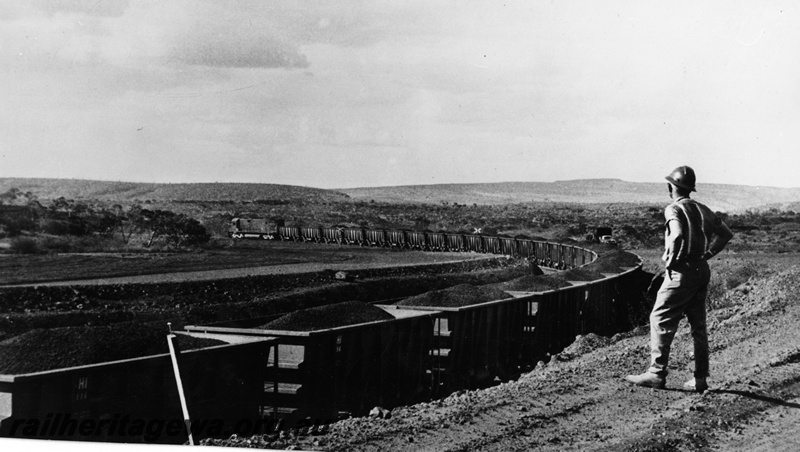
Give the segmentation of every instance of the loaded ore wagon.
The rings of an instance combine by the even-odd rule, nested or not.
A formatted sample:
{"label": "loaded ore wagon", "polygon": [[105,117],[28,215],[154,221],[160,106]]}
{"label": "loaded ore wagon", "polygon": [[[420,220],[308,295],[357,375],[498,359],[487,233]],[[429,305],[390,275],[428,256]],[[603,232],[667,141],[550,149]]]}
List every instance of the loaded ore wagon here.
{"label": "loaded ore wagon", "polygon": [[342,232],[342,228],[322,228],[322,241],[325,243],[332,243],[341,244],[343,241]]}
{"label": "loaded ore wagon", "polygon": [[321,243],[324,241],[321,227],[301,227],[300,233],[302,241],[309,242]]}
{"label": "loaded ore wagon", "polygon": [[399,249],[408,248],[408,244],[406,238],[406,231],[400,230],[386,230],[386,236],[389,243],[390,247]]}
{"label": "loaded ore wagon", "polygon": [[507,255],[512,256],[516,256],[519,254],[518,249],[518,243],[516,239],[507,237],[498,237],[499,245],[499,254]]}
{"label": "loaded ore wagon", "polygon": [[[162,353],[121,360],[28,372],[29,363],[6,363],[4,374],[0,374],[0,436],[6,437],[118,442],[183,444],[188,438],[170,353]],[[262,389],[258,384],[263,377],[274,340],[267,338],[229,338],[210,342],[219,344],[180,352],[177,359],[195,440],[205,437],[227,437],[246,422],[251,428],[259,421],[258,395]],[[177,343],[198,342],[192,338],[178,333]],[[209,339],[201,339],[199,343],[208,343]]]}
{"label": "loaded ore wagon", "polygon": [[531,240],[527,239],[515,239],[517,256],[530,259],[535,261],[535,242]]}
{"label": "loaded ore wagon", "polygon": [[448,251],[447,245],[446,232],[427,232],[428,244],[428,249],[432,251]]}
{"label": "loaded ore wagon", "polygon": [[479,235],[475,235],[465,234],[464,238],[466,245],[465,247],[467,251],[479,253],[483,253],[484,249],[483,238]]}
{"label": "loaded ore wagon", "polygon": [[483,236],[483,252],[495,254],[500,254],[501,250],[499,237],[489,236]]}
{"label": "loaded ore wagon", "polygon": [[262,416],[266,419],[282,419],[285,425],[328,422],[349,415],[365,415],[376,406],[387,408],[418,402],[430,396],[431,386],[429,373],[433,332],[434,313],[401,309],[390,311],[356,301],[305,309],[284,315],[224,322],[201,326],[186,326],[185,330],[198,334],[219,335],[245,335],[275,338],[278,344],[271,352],[265,375],[261,382],[263,392],[261,396]]}
{"label": "loaded ore wagon", "polygon": [[447,249],[454,252],[461,251],[465,251],[464,239],[463,235],[459,234],[455,234],[445,233],[446,245]]}
{"label": "loaded ore wagon", "polygon": [[366,239],[367,245],[375,247],[384,247],[388,246],[388,241],[386,235],[386,231],[381,229],[366,229]]}
{"label": "loaded ore wagon", "polygon": [[344,243],[350,245],[354,245],[363,246],[366,244],[365,233],[364,229],[360,228],[344,228],[343,233]]}
{"label": "loaded ore wagon", "polygon": [[428,250],[427,233],[423,231],[406,231],[406,242],[411,249],[420,250]]}
{"label": "loaded ore wagon", "polygon": [[434,383],[433,390],[438,394],[444,394],[455,390],[474,387],[492,381],[495,377],[507,379],[518,374],[522,361],[522,340],[525,300],[514,298],[506,292],[491,287],[463,284],[442,290],[434,291],[402,300],[393,305],[384,306],[390,313],[394,309],[407,309],[431,312],[435,319],[433,328],[434,346],[431,352],[432,362],[429,372]]}
{"label": "loaded ore wagon", "polygon": [[632,328],[627,314],[628,304],[637,297],[634,290],[628,288],[638,286],[636,279],[641,272],[641,265],[625,269],[619,274],[603,274],[583,268],[576,268],[559,275],[529,276],[493,285],[507,291],[526,304],[523,315],[523,354],[529,364],[538,360],[560,352],[574,340],[576,336],[592,333],[607,336]]}
{"label": "loaded ore wagon", "polygon": [[277,226],[277,239],[284,241],[292,241],[297,242],[302,240],[301,228],[298,226]]}

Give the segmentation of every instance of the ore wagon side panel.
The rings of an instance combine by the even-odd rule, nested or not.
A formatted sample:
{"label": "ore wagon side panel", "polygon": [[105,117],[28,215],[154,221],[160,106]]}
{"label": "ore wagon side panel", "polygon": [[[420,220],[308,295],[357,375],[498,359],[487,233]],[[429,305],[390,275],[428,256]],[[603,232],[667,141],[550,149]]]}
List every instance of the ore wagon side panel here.
{"label": "ore wagon side panel", "polygon": [[[124,418],[146,422],[175,421],[182,425],[183,419],[170,356],[166,354],[126,360],[6,377],[0,384],[0,391],[11,394],[12,416],[2,421],[0,432],[4,436],[32,437],[19,428],[14,433],[10,430],[16,419],[37,420],[41,424],[60,416],[62,423],[50,430],[37,432],[33,437],[90,441],[183,443],[188,439],[184,433],[172,434],[160,432],[157,438],[118,428],[110,431],[110,420]],[[230,432],[233,424],[243,419],[257,419],[261,387],[257,383],[265,366],[269,341],[256,342],[210,347],[181,353],[179,359],[190,416],[195,419],[213,419],[221,421],[222,433]],[[77,424],[83,420],[109,420],[105,428],[96,427],[87,437],[69,422],[70,418]],[[199,436],[209,432],[198,431]]]}

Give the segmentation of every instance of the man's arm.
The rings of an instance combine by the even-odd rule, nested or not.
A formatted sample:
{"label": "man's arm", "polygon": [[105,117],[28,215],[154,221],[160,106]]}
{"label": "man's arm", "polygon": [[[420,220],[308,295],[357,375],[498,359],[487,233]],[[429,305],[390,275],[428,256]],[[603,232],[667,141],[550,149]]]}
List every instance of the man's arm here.
{"label": "man's arm", "polygon": [[682,223],[676,218],[672,218],[666,222],[667,233],[664,258],[666,263],[665,265],[667,269],[671,269],[675,263],[675,260],[680,249],[681,249],[683,238]]}
{"label": "man's arm", "polygon": [[704,260],[708,260],[712,258],[717,254],[722,251],[733,236],[733,234],[727,224],[720,220],[720,224],[714,229],[714,237],[703,257]]}

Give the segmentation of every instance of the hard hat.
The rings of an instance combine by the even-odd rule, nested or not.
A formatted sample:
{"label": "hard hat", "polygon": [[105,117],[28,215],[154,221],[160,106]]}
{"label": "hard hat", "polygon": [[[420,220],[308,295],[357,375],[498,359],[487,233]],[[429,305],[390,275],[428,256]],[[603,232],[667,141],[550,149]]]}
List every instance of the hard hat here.
{"label": "hard hat", "polygon": [[692,191],[695,191],[696,177],[693,169],[688,166],[679,166],[664,178],[674,185],[678,187]]}

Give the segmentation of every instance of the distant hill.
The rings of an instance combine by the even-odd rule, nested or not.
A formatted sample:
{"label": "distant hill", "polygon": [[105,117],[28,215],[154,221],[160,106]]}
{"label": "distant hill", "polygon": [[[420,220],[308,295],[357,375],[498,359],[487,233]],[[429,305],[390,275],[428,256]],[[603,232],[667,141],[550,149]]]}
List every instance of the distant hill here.
{"label": "distant hill", "polygon": [[159,201],[224,201],[228,200],[243,201],[268,200],[322,202],[342,201],[347,200],[348,196],[336,191],[298,186],[271,184],[241,183],[178,183],[174,184],[140,183],[63,179],[7,178],[0,178],[0,193],[4,193],[12,188],[17,188],[24,192],[30,191],[42,199],[54,199],[62,196],[69,199],[90,199],[122,201],[146,200]]}
{"label": "distant hill", "polygon": [[[63,196],[69,199],[96,199],[123,202],[132,201],[283,201],[330,202],[354,200],[394,203],[437,204],[443,203],[476,204],[501,204],[535,202],[580,203],[633,203],[666,204],[669,200],[665,183],[638,183],[612,179],[592,179],[546,182],[516,182],[473,184],[452,184],[359,188],[331,190],[289,185],[242,183],[193,183],[167,184],[116,182],[64,179],[0,178],[0,194],[14,188],[34,193],[42,199],[51,199]],[[776,208],[800,211],[800,188],[785,188],[711,184],[702,184],[693,196],[713,209],[732,213],[751,209]]]}
{"label": "distant hill", "polygon": [[[477,204],[495,204],[537,202],[586,203],[648,203],[663,204],[669,201],[666,183],[644,183],[628,182],[616,179],[585,179],[553,182],[510,182],[500,183],[424,185],[344,189],[337,190],[348,195],[354,200],[374,200],[378,202],[442,203]],[[698,192],[691,196],[718,211],[735,212],[753,208],[776,207],[786,209],[797,207],[800,197],[800,188],[783,188],[712,184],[702,184],[697,186]]]}

